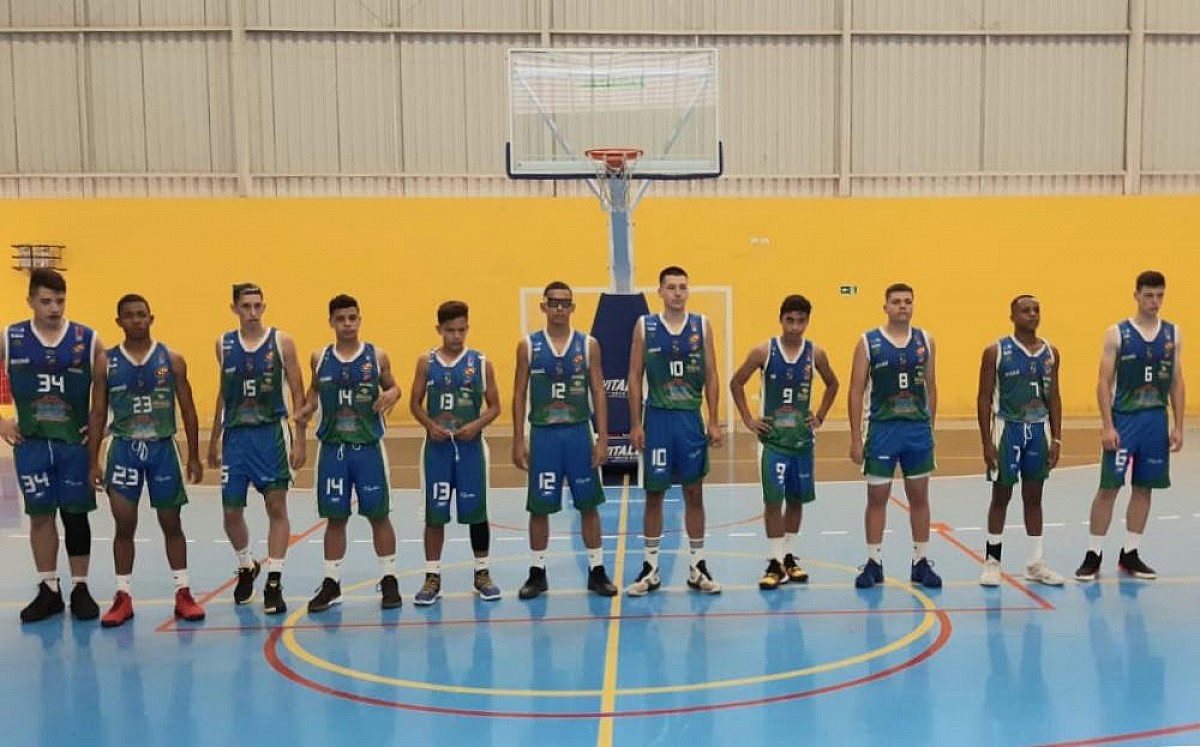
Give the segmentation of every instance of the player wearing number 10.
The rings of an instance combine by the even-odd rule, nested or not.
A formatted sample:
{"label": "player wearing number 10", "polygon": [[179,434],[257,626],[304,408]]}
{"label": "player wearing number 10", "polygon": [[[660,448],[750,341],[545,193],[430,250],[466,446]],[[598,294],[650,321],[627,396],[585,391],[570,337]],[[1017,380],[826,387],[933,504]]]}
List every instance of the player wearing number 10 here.
{"label": "player wearing number 10", "polygon": [[[850,456],[853,463],[862,465],[867,484],[865,523],[868,558],[855,582],[857,588],[869,588],[883,582],[882,545],[887,509],[895,467],[901,468],[909,506],[913,545],[911,581],[933,589],[941,586],[941,579],[933,570],[925,554],[930,532],[929,477],[935,468],[933,434],[937,397],[935,373],[935,353],[932,336],[911,325],[914,302],[913,288],[900,282],[885,289],[886,325],[866,332],[855,349],[849,390]],[[862,433],[864,404],[870,404],[865,442]]]}
{"label": "player wearing number 10", "polygon": [[[1153,579],[1157,573],[1139,557],[1139,544],[1149,516],[1152,489],[1169,487],[1169,452],[1181,450],[1184,438],[1185,391],[1180,352],[1181,342],[1178,326],[1159,318],[1165,294],[1166,278],[1157,271],[1145,271],[1135,281],[1136,316],[1110,327],[1105,337],[1097,391],[1101,415],[1103,449],[1100,486],[1091,506],[1089,547],[1074,577],[1081,581],[1093,581],[1099,574],[1104,539],[1111,521],[1116,495],[1131,472],[1132,492],[1126,515],[1127,536],[1118,559],[1119,568],[1138,578]],[[1168,402],[1173,414],[1173,423],[1168,427]]]}
{"label": "player wearing number 10", "polygon": [[78,619],[92,620],[100,613],[86,586],[90,555],[91,535],[88,513],[96,508],[95,494],[88,483],[86,437],[100,438],[100,434],[87,434],[89,403],[94,387],[94,373],[102,367],[103,349],[94,330],[65,318],[66,286],[63,276],[54,270],[38,268],[30,273],[28,303],[33,313],[31,320],[7,326],[0,349],[0,363],[6,362],[16,408],[16,419],[0,418],[0,436],[14,448],[14,466],[30,524],[30,543],[40,580],[36,598],[20,612],[21,622],[35,622],[62,612],[64,608],[56,571],[59,543],[54,514],[61,513],[73,585],[70,601],[71,613]]}
{"label": "player wearing number 10", "polygon": [[175,616],[194,622],[205,618],[204,610],[192,597],[187,567],[187,547],[180,520],[181,507],[187,503],[183,471],[176,442],[176,400],[184,423],[188,449],[187,474],[193,484],[202,480],[203,470],[199,457],[198,422],[184,357],[151,338],[152,315],[147,300],[138,294],[127,294],[117,302],[117,323],[124,333],[123,343],[107,351],[104,366],[98,369],[88,431],[102,435],[108,422],[110,435],[106,470],[100,467],[100,439],[89,439],[90,479],[94,488],[107,490],[115,525],[113,548],[117,587],[112,606],[101,618],[102,627],[119,627],[134,616],[131,582],[135,552],[134,537],[138,521],[138,500],[145,487],[164,535],[166,553],[175,584]]}
{"label": "player wearing number 10", "polygon": [[290,536],[286,497],[292,478],[291,469],[302,468],[307,456],[302,422],[297,422],[297,436],[293,444],[287,420],[286,390],[290,393],[293,411],[299,413],[306,397],[294,341],[288,334],[263,325],[262,319],[266,309],[262,288],[249,282],[233,285],[231,309],[239,318],[239,329],[225,333],[215,346],[220,369],[220,382],[208,455],[209,467],[222,467],[222,496],[225,530],[237,559],[237,581],[234,591],[234,603],[245,604],[251,600],[260,565],[253,557],[244,512],[250,483],[264,496],[268,521],[268,579],[264,589],[264,612],[279,615],[287,610],[280,581]]}

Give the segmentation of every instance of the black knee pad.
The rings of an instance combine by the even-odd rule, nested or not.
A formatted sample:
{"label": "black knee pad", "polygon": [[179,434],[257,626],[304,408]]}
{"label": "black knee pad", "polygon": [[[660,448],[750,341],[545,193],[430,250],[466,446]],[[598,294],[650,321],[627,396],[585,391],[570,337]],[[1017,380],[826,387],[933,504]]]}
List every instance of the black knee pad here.
{"label": "black knee pad", "polygon": [[472,550],[476,552],[485,552],[489,549],[490,541],[490,527],[487,521],[469,525],[470,539]]}
{"label": "black knee pad", "polygon": [[65,544],[68,556],[90,556],[91,538],[90,522],[87,513],[71,513],[64,511],[60,512],[64,530]]}

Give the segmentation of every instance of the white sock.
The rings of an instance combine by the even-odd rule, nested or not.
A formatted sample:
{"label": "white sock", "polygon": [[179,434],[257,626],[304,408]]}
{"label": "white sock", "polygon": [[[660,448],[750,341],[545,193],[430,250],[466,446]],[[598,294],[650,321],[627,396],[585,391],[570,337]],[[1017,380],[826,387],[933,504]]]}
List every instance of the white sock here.
{"label": "white sock", "polygon": [[474,557],[474,570],[477,572],[487,570],[489,566],[487,556],[482,557]]}
{"label": "white sock", "polygon": [[59,592],[59,581],[56,571],[49,571],[51,572],[39,573],[39,580],[47,585],[52,592]]}
{"label": "white sock", "polygon": [[1043,559],[1044,549],[1044,541],[1042,535],[1034,536],[1030,535],[1029,539],[1031,542],[1030,554],[1028,564],[1031,565]]}
{"label": "white sock", "polygon": [[131,594],[131,583],[132,575],[116,575],[116,588],[118,592],[123,592],[127,594]]}
{"label": "white sock", "polygon": [[770,557],[782,564],[786,539],[783,537],[778,537],[774,538],[768,538],[768,541],[770,549]]}
{"label": "white sock", "polygon": [[661,543],[661,536],[656,537],[644,537],[644,546],[645,560],[653,569],[657,570],[659,566],[659,554]]}
{"label": "white sock", "polygon": [[187,568],[183,568],[176,570],[172,570],[172,576],[175,590],[177,590],[190,587],[190,580],[189,573]]}
{"label": "white sock", "polygon": [[545,570],[546,566],[546,549],[540,550],[531,550],[531,566]]}
{"label": "white sock", "polygon": [[927,542],[913,542],[913,563],[915,563],[926,557]]}
{"label": "white sock", "polygon": [[589,548],[587,551],[588,564],[589,570],[590,570],[603,565],[603,556],[604,552],[602,548]]}
{"label": "white sock", "polygon": [[883,546],[881,542],[877,544],[867,544],[868,558],[874,561],[877,563],[882,564],[882,552]]}
{"label": "white sock", "polygon": [[695,567],[701,562],[705,560],[704,545],[704,539],[689,539],[689,557],[691,566]]}
{"label": "white sock", "polygon": [[1093,535],[1089,535],[1089,542],[1088,549],[1097,554],[1101,554],[1105,538],[1104,535]]}
{"label": "white sock", "polygon": [[267,567],[268,573],[279,573],[281,574],[284,568],[285,560],[282,558],[268,558]]}
{"label": "white sock", "polygon": [[798,556],[798,544],[799,532],[793,533],[789,532],[785,532],[784,537],[784,550],[785,554],[793,554],[794,556]]}
{"label": "white sock", "polygon": [[86,585],[87,581],[87,576],[76,576],[72,575],[72,587],[82,584]]}
{"label": "white sock", "polygon": [[396,576],[397,570],[397,558],[396,554],[382,556],[377,556],[380,568],[380,574],[382,577],[391,576]]}
{"label": "white sock", "polygon": [[1142,535],[1141,533],[1136,533],[1132,531],[1127,531],[1126,539],[1122,549],[1126,552],[1132,552],[1138,549]]}
{"label": "white sock", "polygon": [[340,583],[340,572],[344,559],[343,557],[338,559],[332,560],[326,559],[324,562],[324,576]]}
{"label": "white sock", "polygon": [[1001,545],[1003,537],[1002,533],[998,534],[994,534],[989,532],[987,535],[987,540],[986,540],[989,545]]}
{"label": "white sock", "polygon": [[441,571],[441,560],[426,560],[426,573],[429,574],[440,575]]}
{"label": "white sock", "polygon": [[234,550],[237,560],[238,568],[254,568],[254,559],[250,548],[248,545],[246,548]]}

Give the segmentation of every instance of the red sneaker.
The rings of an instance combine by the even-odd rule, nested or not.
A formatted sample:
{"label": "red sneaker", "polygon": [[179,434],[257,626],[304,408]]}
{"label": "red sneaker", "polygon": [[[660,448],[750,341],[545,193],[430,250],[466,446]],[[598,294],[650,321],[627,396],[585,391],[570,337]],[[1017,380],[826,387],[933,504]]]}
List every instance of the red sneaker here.
{"label": "red sneaker", "polygon": [[119,590],[115,595],[111,608],[101,617],[101,626],[108,628],[120,626],[134,617],[134,612],[132,598],[128,593]]}
{"label": "red sneaker", "polygon": [[205,619],[205,612],[202,606],[195,601],[188,587],[184,587],[177,590],[175,596],[175,602],[174,615],[187,621],[193,622]]}

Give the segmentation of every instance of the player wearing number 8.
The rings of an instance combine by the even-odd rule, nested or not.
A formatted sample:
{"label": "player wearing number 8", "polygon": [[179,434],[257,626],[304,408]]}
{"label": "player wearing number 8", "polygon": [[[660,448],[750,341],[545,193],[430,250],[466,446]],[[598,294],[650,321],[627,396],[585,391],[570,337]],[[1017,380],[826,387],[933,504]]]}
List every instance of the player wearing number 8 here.
{"label": "player wearing number 8", "polygon": [[[1097,392],[1101,412],[1103,449],[1100,486],[1091,506],[1089,547],[1075,577],[1082,581],[1093,581],[1099,574],[1104,540],[1111,521],[1116,495],[1131,472],[1132,492],[1126,515],[1127,536],[1119,556],[1118,566],[1131,575],[1145,579],[1156,578],[1156,571],[1139,558],[1139,545],[1149,514],[1152,489],[1169,487],[1169,454],[1182,448],[1185,406],[1184,381],[1180,355],[1181,341],[1177,326],[1158,317],[1165,295],[1165,277],[1157,271],[1145,271],[1135,281],[1136,317],[1120,322],[1106,331]],[[1173,410],[1174,422],[1169,428],[1167,405]]]}
{"label": "player wearing number 8", "polygon": [[0,348],[0,363],[6,363],[16,407],[16,419],[0,418],[0,436],[14,448],[14,466],[30,524],[30,541],[39,578],[37,597],[19,613],[22,622],[35,622],[64,611],[57,575],[58,534],[54,514],[61,513],[73,585],[70,601],[72,614],[79,619],[94,619],[100,613],[86,586],[90,555],[91,535],[88,513],[96,508],[95,495],[88,481],[88,462],[85,438],[101,436],[87,433],[88,415],[95,371],[102,369],[103,349],[94,330],[65,318],[66,282],[55,270],[38,268],[30,273],[28,303],[33,313],[33,319],[7,326]]}
{"label": "player wearing number 8", "polygon": [[[935,355],[932,336],[911,325],[914,301],[913,288],[900,282],[885,289],[886,326],[867,331],[855,349],[849,392],[851,461],[862,466],[867,483],[867,503],[865,524],[868,558],[855,584],[860,589],[883,583],[882,544],[893,475],[898,465],[902,473],[911,516],[913,547],[911,581],[934,589],[942,585],[925,554],[930,532],[929,477],[934,469],[933,423],[936,412]],[[863,435],[864,405],[869,403],[865,441]]]}
{"label": "player wearing number 8", "polygon": [[187,503],[182,466],[175,441],[177,400],[184,423],[188,447],[187,474],[193,483],[201,481],[204,472],[199,458],[198,422],[184,358],[151,338],[152,315],[146,298],[130,293],[118,300],[116,322],[125,335],[123,343],[107,351],[104,366],[98,369],[88,430],[101,435],[108,421],[110,435],[105,471],[100,469],[100,439],[89,439],[90,479],[94,488],[107,490],[115,525],[113,549],[117,588],[111,608],[100,619],[104,627],[121,626],[134,616],[131,583],[135,552],[134,537],[138,521],[138,500],[145,487],[164,535],[166,553],[175,584],[175,616],[191,621],[204,619],[204,610],[192,597],[187,566],[187,547],[180,520],[181,507]]}

